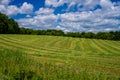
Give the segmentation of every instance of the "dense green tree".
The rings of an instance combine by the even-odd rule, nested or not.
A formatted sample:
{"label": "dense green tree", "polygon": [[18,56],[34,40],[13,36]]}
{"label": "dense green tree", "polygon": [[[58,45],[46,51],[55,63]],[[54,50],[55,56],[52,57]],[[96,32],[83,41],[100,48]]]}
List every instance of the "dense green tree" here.
{"label": "dense green tree", "polygon": [[67,31],[66,36],[71,37],[81,37],[81,34],[78,32],[68,32]]}
{"label": "dense green tree", "polygon": [[112,34],[114,34],[114,36],[112,40],[120,40],[120,31],[116,31]]}
{"label": "dense green tree", "polygon": [[64,36],[64,32],[61,30],[49,29],[47,31],[46,29],[46,34],[49,35],[62,36]]}
{"label": "dense green tree", "polygon": [[11,34],[15,34],[19,33],[19,27],[17,23],[17,21],[16,23],[13,19],[9,19],[5,14],[0,13],[0,33],[5,34],[10,33]]}
{"label": "dense green tree", "polygon": [[94,38],[95,36],[95,34],[91,32],[86,32],[85,34],[84,32],[84,37],[87,38]]}
{"label": "dense green tree", "polygon": [[0,14],[0,33],[7,33],[8,29],[8,17],[5,15],[1,13]]}
{"label": "dense green tree", "polygon": [[9,19],[8,22],[8,32],[14,34],[15,34],[19,33],[19,27],[17,23],[17,21],[16,23],[13,19]]}
{"label": "dense green tree", "polygon": [[26,34],[26,29],[23,27],[19,29],[19,33],[22,34]]}

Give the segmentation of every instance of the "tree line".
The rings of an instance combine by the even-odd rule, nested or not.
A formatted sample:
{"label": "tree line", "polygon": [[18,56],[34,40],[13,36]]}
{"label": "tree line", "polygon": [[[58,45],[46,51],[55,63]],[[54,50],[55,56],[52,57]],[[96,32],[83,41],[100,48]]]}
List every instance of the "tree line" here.
{"label": "tree line", "polygon": [[92,33],[94,32],[80,32],[82,33],[78,32],[69,32],[65,33],[61,30],[50,29],[46,30],[35,30],[22,27],[22,28],[19,27],[17,22],[14,21],[14,19],[10,18],[4,14],[0,13],[0,34],[22,34],[37,35],[47,35],[60,36],[75,37],[80,38],[84,38],[97,39],[112,40],[120,40],[120,31],[116,31],[104,32]]}

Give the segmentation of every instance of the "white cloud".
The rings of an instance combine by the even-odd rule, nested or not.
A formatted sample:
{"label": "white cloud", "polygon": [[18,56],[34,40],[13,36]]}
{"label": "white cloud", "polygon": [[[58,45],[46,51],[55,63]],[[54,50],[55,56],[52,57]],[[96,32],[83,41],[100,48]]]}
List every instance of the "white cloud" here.
{"label": "white cloud", "polygon": [[7,15],[11,15],[9,16],[15,15],[19,13],[19,8],[15,7],[17,6],[12,5],[8,7],[7,6],[6,11]]}
{"label": "white cloud", "polygon": [[56,29],[61,30],[65,32],[70,32],[70,30],[64,27],[61,27],[59,24],[56,28]]}
{"label": "white cloud", "polygon": [[20,8],[20,13],[23,14],[29,14],[33,12],[33,5],[29,3],[25,2],[24,2],[22,6]]}
{"label": "white cloud", "polygon": [[0,12],[3,12],[4,13],[6,9],[7,8],[3,5],[0,5]]}
{"label": "white cloud", "polygon": [[77,10],[80,11],[85,11],[94,10],[96,6],[101,6],[103,10],[114,9],[114,5],[120,5],[120,2],[114,3],[116,2],[112,3],[111,0],[45,0],[45,5],[48,7],[52,7],[56,8],[60,6],[61,6],[66,3],[67,5],[67,9],[66,10],[67,12],[73,10],[77,5]]}
{"label": "white cloud", "polygon": [[10,16],[15,15],[19,13],[19,8],[15,7],[17,6],[12,5],[8,6],[2,5],[0,5],[0,12],[4,13]]}
{"label": "white cloud", "polygon": [[38,15],[41,14],[51,14],[55,11],[53,9],[47,8],[40,8],[39,10],[34,13]]}
{"label": "white cloud", "polygon": [[100,5],[101,5],[103,9],[111,9],[113,6],[112,2],[109,0],[102,0],[100,1]]}
{"label": "white cloud", "polygon": [[11,0],[0,0],[0,4],[4,5],[8,5],[9,4]]}
{"label": "white cloud", "polygon": [[48,14],[50,15],[37,15],[32,18],[26,18],[17,20],[17,21],[19,24],[21,26],[35,28],[43,29],[47,29],[50,28],[48,29],[52,28],[51,29],[56,27],[57,23],[56,25],[57,20],[57,16],[53,14]]}
{"label": "white cloud", "polygon": [[[78,7],[77,6],[78,10],[87,10],[94,9],[95,6],[99,4],[100,4],[100,0],[45,0],[45,5],[48,7],[52,7],[50,6],[54,7],[58,7],[61,6],[66,3],[68,6],[67,10],[65,11],[70,11],[72,9],[77,5]],[[80,8],[81,5],[83,5],[83,8]]]}
{"label": "white cloud", "polygon": [[13,16],[19,14],[17,13],[24,14],[29,14],[33,12],[33,5],[26,2],[24,2],[22,6],[20,8],[15,5],[7,5],[9,4],[11,0],[1,0],[0,3],[0,12],[7,14],[9,16]]}
{"label": "white cloud", "polygon": [[103,30],[107,31],[112,31],[114,29],[110,28],[107,28]]}
{"label": "white cloud", "polygon": [[45,0],[45,2],[46,6],[50,6],[57,7],[62,5],[67,1],[63,0]]}

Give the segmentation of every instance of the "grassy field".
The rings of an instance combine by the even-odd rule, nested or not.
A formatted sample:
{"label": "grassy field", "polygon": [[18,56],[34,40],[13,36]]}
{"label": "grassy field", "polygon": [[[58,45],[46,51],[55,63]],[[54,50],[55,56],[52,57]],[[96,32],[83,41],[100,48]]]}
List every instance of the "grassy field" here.
{"label": "grassy field", "polygon": [[49,36],[28,35],[0,35],[0,80],[51,80],[120,80],[120,41],[100,40],[94,39],[74,38],[67,37]]}

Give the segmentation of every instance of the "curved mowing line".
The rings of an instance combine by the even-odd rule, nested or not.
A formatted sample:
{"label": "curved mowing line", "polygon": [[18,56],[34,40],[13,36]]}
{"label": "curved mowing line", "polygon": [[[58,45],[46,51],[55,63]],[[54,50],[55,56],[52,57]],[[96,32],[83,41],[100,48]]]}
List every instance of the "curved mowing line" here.
{"label": "curved mowing line", "polygon": [[68,38],[68,37],[64,40],[63,38],[63,44],[64,42],[63,48],[70,49],[71,46],[72,48],[72,40],[73,42],[72,38]]}
{"label": "curved mowing line", "polygon": [[37,49],[30,45],[24,44],[24,45],[20,43],[18,43],[11,41],[5,40],[5,38],[2,38],[1,41],[3,39],[3,42],[5,42],[10,45],[12,46],[12,45],[17,48],[17,47],[20,48],[24,49],[24,48],[28,49],[32,49],[34,51],[35,50],[40,51],[42,49],[38,48],[40,49]]}
{"label": "curved mowing line", "polygon": [[56,38],[53,37],[51,38],[52,40],[48,42],[48,47],[53,47],[54,48],[55,47],[56,49],[55,43],[56,43],[62,39],[63,38],[59,37]]}
{"label": "curved mowing line", "polygon": [[91,51],[89,47],[88,48],[89,43],[88,45],[86,41],[88,40],[84,38],[82,38],[81,42],[80,45],[81,43],[80,47],[81,47],[83,51]]}
{"label": "curved mowing line", "polygon": [[[15,42],[16,41],[10,40],[9,38],[4,37],[0,39],[7,42],[12,43],[12,44],[17,44],[17,45],[19,46],[19,45],[25,46],[25,44],[23,43],[24,45],[22,45],[21,43],[18,43],[17,41]],[[20,44],[18,45],[18,44]]]}
{"label": "curved mowing line", "polygon": [[[57,39],[51,36],[48,37],[44,37],[44,39],[46,39],[43,44],[44,44],[45,47],[49,47],[50,42],[51,43],[55,40]],[[53,46],[51,45],[50,45],[51,48]]]}
{"label": "curved mowing line", "polygon": [[[1,49],[7,49],[16,50],[16,47],[12,47],[9,45],[5,45],[7,44],[0,41],[0,45]],[[21,50],[22,50],[22,49],[21,48]]]}
{"label": "curved mowing line", "polygon": [[109,52],[110,51],[107,51],[102,45],[101,47],[102,43],[101,45],[98,41],[99,40],[93,39],[93,43],[100,48],[101,51],[105,53],[105,54]]}
{"label": "curved mowing line", "polygon": [[96,45],[95,43],[94,45],[92,39],[86,39],[85,43],[86,41],[86,45],[89,49],[90,50],[92,51],[92,55],[94,52],[96,54],[102,52],[100,50]]}
{"label": "curved mowing line", "polygon": [[61,40],[60,40],[56,43],[55,44],[55,45],[59,45],[59,48],[64,49],[68,49],[67,44],[67,43],[69,39],[67,38],[61,38]]}
{"label": "curved mowing line", "polygon": [[[91,44],[89,45],[94,48],[95,48],[95,51],[99,53],[105,53],[107,51],[105,51],[98,46],[94,41],[92,38],[90,41]],[[95,47],[93,47],[93,46],[94,46]]]}
{"label": "curved mowing line", "polygon": [[13,41],[23,42],[23,40],[13,38],[12,36],[4,35],[0,35],[1,38],[3,38],[3,37]]}
{"label": "curved mowing line", "polygon": [[75,50],[80,51],[80,46],[78,45],[81,40],[82,39],[76,38],[71,38],[71,43],[69,48]]}
{"label": "curved mowing line", "polygon": [[106,43],[115,48],[120,50],[120,44],[116,42],[116,45],[115,42],[111,41],[105,40]]}
{"label": "curved mowing line", "polygon": [[83,48],[81,47],[82,43],[81,45],[82,39],[77,39],[75,44],[75,48],[74,49],[78,51],[83,51]]}
{"label": "curved mowing line", "polygon": [[113,41],[105,40],[108,41],[110,43],[111,43],[115,46],[116,46],[120,48],[120,41]]}
{"label": "curved mowing line", "polygon": [[[67,43],[69,39],[65,37],[66,38],[61,38],[61,40],[60,40],[56,43],[55,44],[55,45],[59,44],[60,46],[59,48],[64,49],[68,49],[67,44]],[[60,43],[61,43],[62,44],[60,44]]]}
{"label": "curved mowing line", "polygon": [[77,50],[81,51],[80,50],[79,44],[78,46],[80,40],[78,39],[72,39],[72,40],[71,44],[70,49]]}
{"label": "curved mowing line", "polygon": [[[46,36],[35,36],[35,35],[12,35],[11,37],[10,35],[4,35],[2,37],[9,38],[9,40],[12,40],[12,41],[21,41],[21,42],[25,42],[25,43],[33,43],[34,42],[35,43],[35,42],[40,42],[40,43],[48,42],[53,39],[50,38],[50,36],[46,37]],[[48,38],[46,39],[46,38]],[[50,39],[50,40],[49,40]]]}
{"label": "curved mowing line", "polygon": [[23,45],[19,45],[12,42],[9,42],[3,39],[4,40],[0,43],[11,47],[18,49],[16,48],[29,51],[30,50],[31,51],[35,51],[39,52],[40,51],[31,47],[27,47]]}
{"label": "curved mowing line", "polygon": [[107,42],[100,40],[100,42],[102,45],[106,45],[104,46],[112,52],[115,53],[120,53],[120,49],[115,48],[111,46],[108,44],[105,43]]}
{"label": "curved mowing line", "polygon": [[103,43],[110,47],[114,49],[115,50],[120,51],[120,50],[119,46],[115,46],[114,43],[113,45],[111,41],[111,43],[107,41],[106,41]]}
{"label": "curved mowing line", "polygon": [[[113,55],[115,52],[107,47],[105,47],[107,46],[103,44],[99,41],[101,40],[96,40],[98,41],[94,40],[95,43],[101,48],[108,53],[107,54],[111,53],[110,54],[112,53]],[[102,41],[104,41],[103,39]]]}
{"label": "curved mowing line", "polygon": [[62,49],[69,49],[71,43],[69,38],[65,38],[61,37],[62,38],[58,40],[54,43],[53,43],[55,47]]}
{"label": "curved mowing line", "polygon": [[82,51],[86,51],[85,47],[84,40],[85,39],[81,38],[80,45],[78,46],[80,46]]}
{"label": "curved mowing line", "polygon": [[53,42],[52,42],[51,46],[54,47],[61,48],[62,45],[64,40],[61,38],[59,39],[57,39]]}
{"label": "curved mowing line", "polygon": [[43,38],[39,38],[38,41],[32,42],[27,44],[33,44],[40,47],[48,48],[49,47],[49,43],[50,43],[54,40],[50,37],[46,38],[48,37],[41,37]]}
{"label": "curved mowing line", "polygon": [[85,43],[89,50],[93,52],[96,52],[96,48],[92,45],[91,47],[91,42],[90,41],[92,40],[88,39],[85,39],[85,42],[87,43]]}
{"label": "curved mowing line", "polygon": [[[6,38],[6,40],[9,40],[12,41],[13,43],[20,43],[20,44],[29,44],[31,47],[32,45],[34,45],[36,42],[39,46],[41,46],[41,43],[43,44],[43,41],[45,41],[44,39],[42,42],[41,39],[43,39],[44,37],[41,38],[39,37],[38,39],[40,39],[39,42],[41,41],[40,45],[38,42],[34,41],[34,38],[33,39],[32,42],[30,41],[30,42],[28,40],[29,40],[29,36],[23,35],[22,36],[21,35],[12,36],[12,37],[11,36],[8,36],[8,37],[7,36],[2,36],[2,38],[4,38],[5,39]],[[26,37],[28,40],[27,41],[24,41],[22,39],[19,39],[20,38],[16,39],[14,37],[18,36],[17,37],[20,37],[21,36],[21,38],[23,38],[24,36],[26,36]],[[31,43],[32,45],[30,45]],[[32,35],[30,36],[31,37]],[[0,37],[1,37],[1,36]]]}

